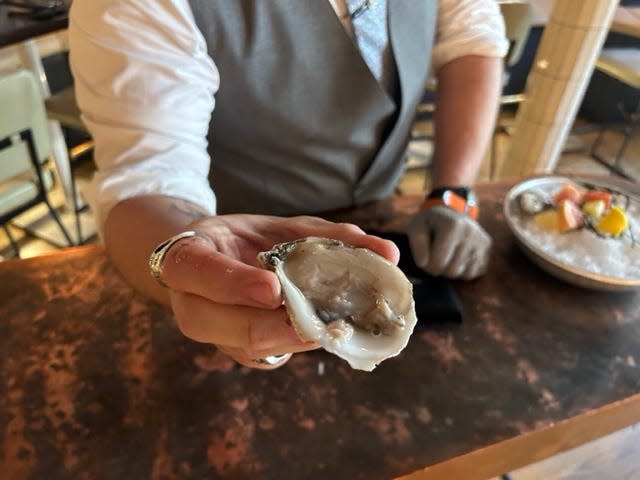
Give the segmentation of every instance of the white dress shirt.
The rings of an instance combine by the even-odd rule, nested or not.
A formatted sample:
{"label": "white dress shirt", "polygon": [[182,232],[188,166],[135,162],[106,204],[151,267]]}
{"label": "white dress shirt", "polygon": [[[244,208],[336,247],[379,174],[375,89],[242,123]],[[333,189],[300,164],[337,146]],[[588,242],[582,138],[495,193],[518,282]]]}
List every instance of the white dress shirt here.
{"label": "white dress shirt", "polygon": [[[70,58],[78,101],[83,111],[83,118],[95,141],[94,157],[98,170],[85,193],[95,215],[99,232],[110,209],[121,200],[141,195],[162,194],[180,198],[201,206],[212,216],[216,211],[216,198],[207,180],[210,164],[206,138],[220,80],[218,70],[196,25],[187,0],[77,0],[72,3],[69,28]],[[431,59],[433,72],[449,61],[464,55],[504,56],[508,47],[504,34],[504,24],[496,0],[439,0],[436,39]],[[329,0],[346,29],[353,33],[343,0]]]}

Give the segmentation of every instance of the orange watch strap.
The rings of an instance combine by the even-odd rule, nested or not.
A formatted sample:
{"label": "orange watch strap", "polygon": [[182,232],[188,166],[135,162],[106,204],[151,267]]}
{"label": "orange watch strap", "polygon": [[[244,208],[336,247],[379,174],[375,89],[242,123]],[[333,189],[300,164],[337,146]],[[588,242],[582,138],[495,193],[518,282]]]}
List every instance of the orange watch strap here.
{"label": "orange watch strap", "polygon": [[479,209],[478,204],[474,201],[469,202],[459,195],[452,191],[449,190],[444,192],[442,196],[425,199],[421,207],[421,211],[434,206],[442,205],[452,209],[461,214],[466,215],[475,220],[477,220],[479,215]]}

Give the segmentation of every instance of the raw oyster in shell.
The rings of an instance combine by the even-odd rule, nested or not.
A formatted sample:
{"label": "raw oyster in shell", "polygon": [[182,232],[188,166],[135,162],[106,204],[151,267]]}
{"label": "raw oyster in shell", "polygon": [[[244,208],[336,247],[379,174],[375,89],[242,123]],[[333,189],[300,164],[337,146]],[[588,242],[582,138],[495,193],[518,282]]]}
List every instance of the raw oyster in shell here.
{"label": "raw oyster in shell", "polygon": [[370,371],[384,359],[397,355],[406,345],[417,321],[413,297],[412,285],[400,269],[379,255],[365,248],[356,248],[337,240],[315,237],[308,237],[291,242],[275,245],[271,251],[259,253],[258,259],[262,264],[276,273],[280,281],[287,311],[298,334],[303,340],[314,341],[330,352],[348,361],[352,368]]}
{"label": "raw oyster in shell", "polygon": [[518,200],[521,210],[526,213],[532,215],[542,212],[548,205],[544,197],[540,193],[533,191],[524,191],[518,198]]}

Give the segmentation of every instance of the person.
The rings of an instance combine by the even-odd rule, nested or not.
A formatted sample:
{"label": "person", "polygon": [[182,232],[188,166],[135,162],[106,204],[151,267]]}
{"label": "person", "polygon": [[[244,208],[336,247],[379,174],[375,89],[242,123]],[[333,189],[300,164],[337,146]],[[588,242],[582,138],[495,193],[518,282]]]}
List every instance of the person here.
{"label": "person", "polygon": [[[436,143],[433,166],[434,193],[408,229],[416,262],[431,274],[474,279],[486,269],[491,239],[464,208],[474,206],[468,197],[492,132],[502,83],[502,59],[507,49],[502,18],[495,0],[398,1],[392,0],[255,1],[167,0],[75,0],[71,6],[69,32],[70,60],[79,106],[95,144],[96,173],[86,193],[109,256],[128,282],[144,294],[171,307],[180,331],[193,340],[214,344],[240,364],[261,369],[281,366],[290,354],[318,347],[299,338],[288,321],[276,275],[257,265],[256,255],[278,243],[308,236],[325,236],[370,249],[396,263],[400,255],[395,245],[351,225],[319,219],[320,212],[365,204],[391,195],[404,169],[403,159],[413,118],[431,71],[437,78]],[[149,273],[148,260],[152,251],[154,279]]]}

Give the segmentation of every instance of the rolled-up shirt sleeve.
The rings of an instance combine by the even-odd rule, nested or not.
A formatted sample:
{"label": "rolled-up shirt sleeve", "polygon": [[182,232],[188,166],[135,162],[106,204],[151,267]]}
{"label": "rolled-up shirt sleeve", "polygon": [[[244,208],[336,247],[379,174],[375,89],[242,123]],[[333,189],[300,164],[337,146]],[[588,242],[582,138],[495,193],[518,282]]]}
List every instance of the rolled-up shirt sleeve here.
{"label": "rolled-up shirt sleeve", "polygon": [[97,170],[85,193],[95,215],[99,231],[112,207],[122,200],[136,196],[159,194],[180,198],[195,203],[211,214],[216,214],[216,198],[207,180],[211,161],[207,151],[207,134],[214,105],[214,97],[219,85],[219,73],[207,52],[205,42],[196,26],[187,2],[159,2],[155,0],[118,1],[108,0],[73,1],[70,15],[69,36],[71,65],[77,97],[84,121],[94,141],[94,158]]}
{"label": "rolled-up shirt sleeve", "polygon": [[493,57],[504,57],[507,52],[509,45],[505,35],[504,21],[496,0],[439,0],[436,41],[432,55],[432,69],[435,73],[443,65],[457,58],[468,55],[475,55]]}

